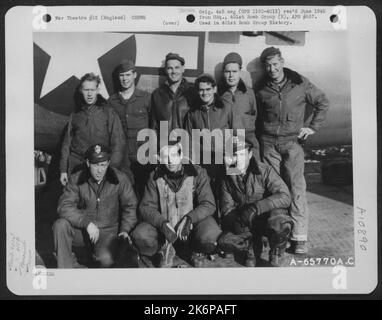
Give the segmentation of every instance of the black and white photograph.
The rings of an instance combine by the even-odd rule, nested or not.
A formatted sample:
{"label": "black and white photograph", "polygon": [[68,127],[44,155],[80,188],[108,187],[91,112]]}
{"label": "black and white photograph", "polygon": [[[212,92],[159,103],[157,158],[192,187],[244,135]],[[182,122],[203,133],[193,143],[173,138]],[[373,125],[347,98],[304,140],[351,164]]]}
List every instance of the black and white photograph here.
{"label": "black and white photograph", "polygon": [[[36,247],[41,264],[51,268],[104,267],[122,264],[126,267],[272,267],[324,266],[340,259],[347,265],[354,265],[351,108],[349,59],[346,45],[347,32],[259,32],[141,33],[34,33],[34,44],[36,191]],[[191,129],[245,129],[245,143],[233,147],[244,152],[239,175],[225,175],[225,164],[213,162],[194,164],[141,164],[137,158],[139,129],[159,128],[159,121],[168,121],[170,129],[182,128],[191,133]],[[167,156],[179,152],[180,143],[172,143],[160,151]],[[82,242],[84,250],[81,262],[72,249],[76,242]],[[127,252],[118,252],[118,241],[126,242],[121,248]],[[224,151],[218,146],[212,152]],[[110,247],[117,238],[116,248]]]}

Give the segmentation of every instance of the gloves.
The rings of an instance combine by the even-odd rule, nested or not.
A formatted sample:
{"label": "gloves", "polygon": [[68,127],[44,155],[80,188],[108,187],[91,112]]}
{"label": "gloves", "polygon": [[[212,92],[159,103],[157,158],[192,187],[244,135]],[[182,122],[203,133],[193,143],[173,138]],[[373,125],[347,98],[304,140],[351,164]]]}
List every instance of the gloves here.
{"label": "gloves", "polygon": [[291,231],[293,227],[293,222],[291,218],[284,214],[282,215],[277,215],[269,218],[267,224],[267,228],[270,234],[268,236],[271,248],[277,245],[286,244],[289,238]]}
{"label": "gloves", "polygon": [[132,244],[132,240],[128,233],[126,232],[120,232],[118,235],[118,239],[121,241],[126,240],[131,244]]}
{"label": "gloves", "polygon": [[239,235],[234,235],[234,234],[230,232],[226,232],[221,235],[218,240],[218,244],[221,249],[227,252],[235,252],[242,251],[246,249],[248,244],[246,240],[247,239],[245,239]]}
{"label": "gloves", "polygon": [[185,215],[181,220],[178,225],[177,228],[177,236],[180,240],[185,241],[186,241],[192,229],[192,222],[191,218],[187,215]]}
{"label": "gloves", "polygon": [[139,268],[139,256],[138,251],[133,244],[130,236],[126,237],[124,236],[128,233],[124,232],[119,234],[117,238],[113,240],[110,246],[111,248],[112,257],[114,262],[113,267],[116,268]]}
{"label": "gloves", "polygon": [[164,221],[161,227],[161,231],[162,231],[167,241],[168,241],[171,243],[175,242],[177,239],[177,234],[168,221]]}
{"label": "gloves", "polygon": [[253,218],[259,215],[259,211],[255,203],[250,203],[252,204],[246,204],[241,207],[240,214],[240,219],[244,225],[250,228],[252,228],[253,224]]}

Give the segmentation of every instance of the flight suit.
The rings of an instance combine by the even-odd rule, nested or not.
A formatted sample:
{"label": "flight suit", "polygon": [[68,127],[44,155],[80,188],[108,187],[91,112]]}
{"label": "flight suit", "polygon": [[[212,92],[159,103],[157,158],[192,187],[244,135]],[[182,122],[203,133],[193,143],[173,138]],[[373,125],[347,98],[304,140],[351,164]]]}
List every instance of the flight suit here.
{"label": "flight suit", "polygon": [[120,93],[116,93],[111,96],[108,101],[109,105],[116,111],[121,121],[126,140],[126,145],[122,167],[129,167],[134,176],[134,185],[136,193],[139,198],[142,196],[145,183],[146,183],[150,172],[150,166],[139,163],[137,156],[138,149],[145,141],[137,141],[137,136],[140,130],[145,129],[149,127],[149,123],[150,103],[151,97],[149,93],[136,88],[135,89],[133,95],[127,100],[124,99]]}

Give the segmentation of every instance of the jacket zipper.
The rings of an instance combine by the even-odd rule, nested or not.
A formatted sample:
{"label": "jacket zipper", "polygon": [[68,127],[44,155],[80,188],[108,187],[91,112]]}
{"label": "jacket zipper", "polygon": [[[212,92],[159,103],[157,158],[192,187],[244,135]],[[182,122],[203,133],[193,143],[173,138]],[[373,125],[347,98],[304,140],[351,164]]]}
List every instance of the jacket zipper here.
{"label": "jacket zipper", "polygon": [[276,90],[272,87],[268,85],[266,86],[270,89],[274,91],[278,94],[279,100],[279,123],[276,134],[278,137],[281,126],[281,121],[280,123],[282,116],[282,94],[281,90],[285,87],[287,83],[285,83],[280,90]]}
{"label": "jacket zipper", "polygon": [[98,220],[99,214],[99,207],[100,199],[100,195],[104,187],[104,182],[100,188],[99,186],[97,193],[94,188],[89,184],[92,190],[96,196],[96,220]]}
{"label": "jacket zipper", "polygon": [[88,109],[86,113],[87,117],[86,121],[86,125],[87,127],[90,120],[90,118],[92,115],[94,110],[95,110],[94,108],[96,107],[95,104],[93,105],[89,108]]}
{"label": "jacket zipper", "polygon": [[211,126],[209,113],[210,111],[210,107],[207,111],[207,115],[208,123],[209,131],[211,131]]}
{"label": "jacket zipper", "polygon": [[279,100],[279,124],[277,130],[277,136],[279,136],[280,127],[281,127],[282,111],[282,100],[281,91],[278,92]]}

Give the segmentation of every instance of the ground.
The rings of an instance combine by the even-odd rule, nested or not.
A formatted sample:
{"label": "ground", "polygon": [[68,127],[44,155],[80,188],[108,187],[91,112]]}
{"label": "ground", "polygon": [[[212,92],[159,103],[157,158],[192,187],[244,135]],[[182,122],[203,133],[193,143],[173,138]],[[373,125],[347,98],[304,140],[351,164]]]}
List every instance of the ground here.
{"label": "ground", "polygon": [[[307,162],[305,173],[308,189],[307,195],[310,211],[309,234],[309,253],[304,256],[296,256],[287,252],[285,261],[282,266],[286,267],[317,266],[326,266],[341,263],[353,262],[354,252],[353,213],[353,190],[352,185],[342,186],[332,186],[323,184],[321,177],[321,167],[319,162]],[[56,263],[53,253],[52,224],[57,217],[56,212],[56,205],[62,188],[57,180],[44,189],[36,190],[36,248],[37,253],[36,264],[43,264],[48,268],[56,268]],[[215,254],[205,265],[205,267],[243,267],[231,259],[222,257]],[[258,267],[264,267],[269,266],[268,259],[268,248],[265,247],[261,261],[258,261]]]}

